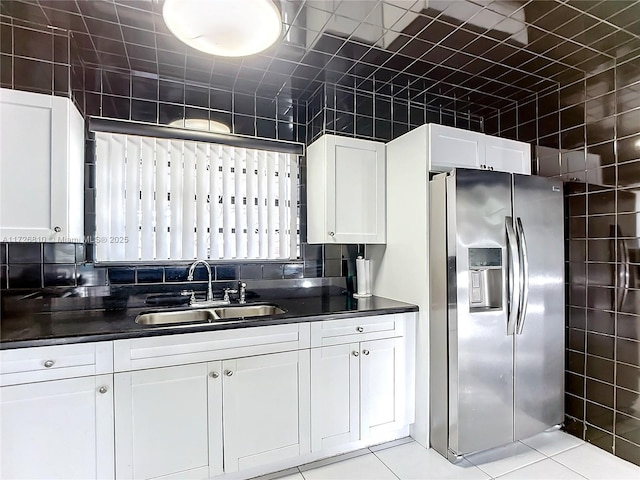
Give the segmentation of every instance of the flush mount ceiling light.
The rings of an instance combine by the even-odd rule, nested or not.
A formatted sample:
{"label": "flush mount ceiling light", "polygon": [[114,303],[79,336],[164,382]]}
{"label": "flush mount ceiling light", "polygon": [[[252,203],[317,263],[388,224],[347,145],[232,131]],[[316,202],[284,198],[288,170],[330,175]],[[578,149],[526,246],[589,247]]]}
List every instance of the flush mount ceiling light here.
{"label": "flush mount ceiling light", "polygon": [[198,50],[215,55],[229,57],[247,56],[264,50],[273,44],[280,37],[282,26],[280,12],[272,0],[165,0],[163,8],[163,17],[168,28],[176,37],[188,45]]}
{"label": "flush mount ceiling light", "polygon": [[223,133],[227,134],[230,133],[230,128],[223,123],[211,120],[194,118],[188,118],[186,119],[179,119],[170,123],[169,126],[203,131],[215,133]]}

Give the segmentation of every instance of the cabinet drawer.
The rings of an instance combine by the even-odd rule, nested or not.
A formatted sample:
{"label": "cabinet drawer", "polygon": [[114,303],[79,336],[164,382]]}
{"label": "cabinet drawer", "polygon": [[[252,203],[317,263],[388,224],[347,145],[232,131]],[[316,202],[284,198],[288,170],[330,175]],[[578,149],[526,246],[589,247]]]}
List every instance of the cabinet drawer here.
{"label": "cabinet drawer", "polygon": [[110,373],[113,371],[113,351],[112,342],[93,343],[47,346],[0,351],[0,385],[10,385]]}
{"label": "cabinet drawer", "polygon": [[311,346],[314,347],[332,345],[399,336],[403,335],[403,332],[399,325],[399,318],[396,314],[353,318],[315,322],[311,323]]}
{"label": "cabinet drawer", "polygon": [[114,368],[116,372],[217,360],[309,348],[309,325],[305,323],[296,323],[258,327],[252,327],[175,335],[122,340],[115,340],[114,345]]}

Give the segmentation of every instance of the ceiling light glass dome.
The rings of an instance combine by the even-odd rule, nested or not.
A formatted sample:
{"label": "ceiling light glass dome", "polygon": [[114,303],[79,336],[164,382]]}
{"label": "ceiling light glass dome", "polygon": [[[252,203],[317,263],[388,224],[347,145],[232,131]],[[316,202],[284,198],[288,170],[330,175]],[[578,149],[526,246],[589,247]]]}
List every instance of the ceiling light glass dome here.
{"label": "ceiling light glass dome", "polygon": [[190,129],[218,133],[223,133],[227,134],[230,133],[230,127],[220,122],[212,120],[195,118],[187,118],[185,119],[179,119],[170,123],[169,126]]}
{"label": "ceiling light glass dome", "polygon": [[266,49],[279,39],[282,29],[282,22],[280,12],[272,0],[165,0],[163,8],[163,17],[168,28],[177,38],[195,49],[214,55],[228,57],[239,57],[254,54]]}

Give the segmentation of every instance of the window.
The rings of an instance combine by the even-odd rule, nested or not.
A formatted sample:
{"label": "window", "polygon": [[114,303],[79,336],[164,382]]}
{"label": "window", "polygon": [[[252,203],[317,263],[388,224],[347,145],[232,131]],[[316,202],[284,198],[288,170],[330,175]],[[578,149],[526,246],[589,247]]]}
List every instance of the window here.
{"label": "window", "polygon": [[100,132],[96,132],[96,261],[147,261],[208,259],[213,260],[236,259],[290,259],[299,256],[297,201],[298,155],[195,141]]}

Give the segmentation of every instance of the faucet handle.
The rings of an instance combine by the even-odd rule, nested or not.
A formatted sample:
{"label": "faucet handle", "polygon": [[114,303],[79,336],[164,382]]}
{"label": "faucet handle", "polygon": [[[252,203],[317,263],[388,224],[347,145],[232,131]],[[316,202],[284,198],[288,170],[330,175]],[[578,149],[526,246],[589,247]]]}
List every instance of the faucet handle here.
{"label": "faucet handle", "polygon": [[233,289],[229,288],[225,288],[224,291],[224,295],[223,300],[227,302],[231,301],[230,300],[229,294],[234,294],[238,293],[238,290]]}

